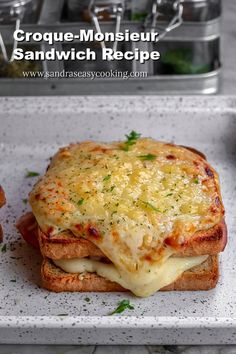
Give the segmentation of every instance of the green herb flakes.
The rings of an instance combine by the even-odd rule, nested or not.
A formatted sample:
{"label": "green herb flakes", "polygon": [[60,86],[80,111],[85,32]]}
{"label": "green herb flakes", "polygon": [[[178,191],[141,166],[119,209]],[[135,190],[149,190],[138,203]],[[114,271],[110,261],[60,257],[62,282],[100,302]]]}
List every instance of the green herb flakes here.
{"label": "green herb flakes", "polygon": [[147,207],[148,207],[153,210],[157,212],[162,212],[160,210],[150,203],[148,202],[142,201],[143,204]]}
{"label": "green herb flakes", "polygon": [[148,155],[140,155],[139,158],[144,161],[154,161],[156,159],[156,155],[150,154],[146,154]]}
{"label": "green herb flakes", "polygon": [[40,175],[38,172],[31,171],[27,171],[26,175],[24,176],[27,178],[36,177]]}
{"label": "green herb flakes", "polygon": [[199,181],[196,177],[193,182],[196,184],[199,184]]}
{"label": "green herb flakes", "polygon": [[108,175],[104,177],[103,180],[103,181],[107,181],[110,180],[111,176],[112,175]]}
{"label": "green herb flakes", "polygon": [[84,298],[84,299],[87,303],[90,302],[90,298],[88,297]]}
{"label": "green herb flakes", "polygon": [[170,193],[165,196],[168,197],[169,197],[173,195],[173,193]]}
{"label": "green herb flakes", "polygon": [[78,202],[78,204],[79,206],[83,204],[84,203],[84,199],[82,197]]}
{"label": "green herb flakes", "polygon": [[1,249],[2,254],[3,253],[6,253],[7,249],[7,246],[8,245],[4,244]]}
{"label": "green herb flakes", "polygon": [[128,309],[129,310],[134,310],[134,306],[130,304],[130,301],[128,300],[122,300],[122,301],[118,303],[118,307],[112,312],[111,311],[110,315],[119,314],[123,312]]}

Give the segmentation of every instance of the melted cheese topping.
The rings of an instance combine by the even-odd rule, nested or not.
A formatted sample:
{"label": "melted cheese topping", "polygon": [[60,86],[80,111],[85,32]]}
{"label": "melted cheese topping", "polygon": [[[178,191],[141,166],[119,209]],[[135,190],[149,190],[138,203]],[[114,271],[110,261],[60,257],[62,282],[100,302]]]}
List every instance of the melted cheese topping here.
{"label": "melted cheese topping", "polygon": [[130,290],[142,297],[144,275],[150,270],[151,275],[156,273],[151,270],[162,266],[167,259],[196,232],[207,230],[219,223],[224,212],[220,196],[218,178],[216,173],[203,158],[182,147],[155,141],[151,139],[139,139],[129,146],[121,142],[106,144],[87,142],[71,145],[60,150],[53,160],[46,174],[35,186],[30,196],[30,202],[35,216],[43,232],[49,235],[53,235],[65,230],[70,230],[75,236],[84,237],[96,244],[111,261],[122,278],[128,284],[133,284]]}
{"label": "melted cheese topping", "polygon": [[196,257],[175,258],[173,256],[161,265],[157,263],[152,267],[143,268],[141,273],[138,278],[133,278],[127,279],[121,275],[117,269],[111,264],[107,264],[93,260],[84,258],[80,259],[54,260],[53,263],[63,270],[68,273],[96,273],[103,277],[119,284],[126,289],[128,289],[135,293],[137,296],[146,297],[151,295],[162,288],[172,283],[185,271],[203,263],[209,256],[200,256]]}

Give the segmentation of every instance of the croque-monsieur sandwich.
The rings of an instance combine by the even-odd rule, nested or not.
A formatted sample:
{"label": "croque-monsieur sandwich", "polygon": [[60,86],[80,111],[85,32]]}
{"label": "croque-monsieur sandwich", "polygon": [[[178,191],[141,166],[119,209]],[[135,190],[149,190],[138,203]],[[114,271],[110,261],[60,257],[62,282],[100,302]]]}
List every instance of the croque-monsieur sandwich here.
{"label": "croque-monsieur sandwich", "polygon": [[41,270],[43,287],[53,291],[130,291],[141,297],[149,296],[159,290],[207,290],[215,287],[218,279],[218,253],[225,248],[227,232],[224,217],[224,211],[217,174],[202,155],[195,150],[146,138],[140,138],[139,134],[132,131],[125,142],[101,143],[90,141],[70,145],[62,149],[53,157],[45,175],[34,186],[29,199],[33,214],[28,214],[18,223],[18,227],[23,234],[27,228],[32,237],[36,228],[41,252],[44,258]]}

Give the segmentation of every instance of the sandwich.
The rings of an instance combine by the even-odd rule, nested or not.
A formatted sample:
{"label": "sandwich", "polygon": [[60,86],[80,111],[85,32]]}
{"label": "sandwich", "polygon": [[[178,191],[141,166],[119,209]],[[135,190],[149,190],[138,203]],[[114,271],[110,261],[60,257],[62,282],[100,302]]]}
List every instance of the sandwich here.
{"label": "sandwich", "polygon": [[[0,186],[0,209],[6,202],[6,200],[4,191],[1,185]],[[1,224],[0,225],[0,242],[4,241],[3,240],[3,230]]]}
{"label": "sandwich", "polygon": [[216,286],[219,276],[218,254],[223,251],[226,244],[227,232],[224,216],[224,208],[221,196],[218,175],[206,160],[204,155],[193,149],[141,137],[133,131],[127,137],[126,141],[107,143],[88,141],[70,145],[61,149],[53,158],[44,176],[40,178],[31,191],[29,198],[32,211],[18,221],[18,228],[28,242],[35,246],[39,245],[43,258],[41,270],[42,286],[51,291],[60,292],[64,291],[93,292],[130,291],[137,296],[147,297],[159,290],[209,290]]}

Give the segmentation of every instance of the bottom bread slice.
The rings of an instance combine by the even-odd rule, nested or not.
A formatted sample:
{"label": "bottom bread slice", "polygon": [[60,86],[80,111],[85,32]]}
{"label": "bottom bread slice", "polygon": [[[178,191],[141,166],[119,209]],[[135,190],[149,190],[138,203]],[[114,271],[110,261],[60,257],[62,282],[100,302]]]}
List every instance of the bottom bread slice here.
{"label": "bottom bread slice", "polygon": [[[112,282],[94,273],[88,273],[74,274],[65,272],[59,268],[49,259],[45,258],[41,268],[42,282],[42,286],[46,289],[56,292],[113,292],[128,291],[115,282]],[[219,276],[218,256],[209,256],[205,262],[185,272],[173,283],[161,289],[163,291],[187,291],[210,290],[216,286]]]}

